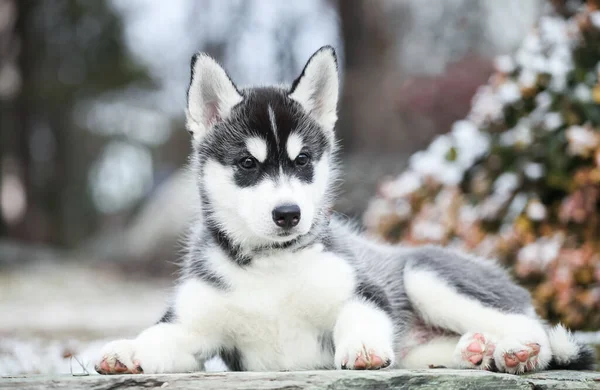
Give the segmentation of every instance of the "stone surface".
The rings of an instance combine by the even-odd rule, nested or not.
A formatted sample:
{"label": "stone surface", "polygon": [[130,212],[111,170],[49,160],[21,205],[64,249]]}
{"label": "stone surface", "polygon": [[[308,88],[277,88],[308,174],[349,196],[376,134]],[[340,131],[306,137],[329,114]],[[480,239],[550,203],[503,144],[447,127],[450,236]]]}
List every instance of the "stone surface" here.
{"label": "stone surface", "polygon": [[262,373],[205,373],[154,375],[82,376],[21,376],[1,377],[0,382],[0,389],[90,389],[105,390],[162,388],[171,389],[203,389],[212,390],[243,389],[283,389],[287,390],[304,389],[424,389],[433,390],[456,389],[485,389],[535,390],[558,389],[564,390],[579,389],[600,389],[600,372],[553,371],[517,376],[479,371],[433,369],[426,370],[354,371],[318,371]]}

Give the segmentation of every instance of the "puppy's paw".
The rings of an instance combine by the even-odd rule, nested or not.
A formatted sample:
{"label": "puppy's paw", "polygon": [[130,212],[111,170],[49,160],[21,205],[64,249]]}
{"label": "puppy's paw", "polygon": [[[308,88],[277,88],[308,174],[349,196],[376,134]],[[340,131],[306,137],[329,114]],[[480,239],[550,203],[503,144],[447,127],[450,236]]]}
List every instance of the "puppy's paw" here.
{"label": "puppy's paw", "polygon": [[368,370],[376,370],[385,368],[391,366],[394,362],[394,355],[392,347],[392,342],[388,343],[380,341],[368,341],[369,337],[362,340],[356,340],[342,343],[336,348],[335,361],[336,368],[341,369]]}
{"label": "puppy's paw", "polygon": [[542,348],[547,349],[549,347],[543,347],[538,343],[532,342],[522,343],[516,340],[510,339],[502,340],[499,342],[494,355],[496,365],[499,371],[512,374],[522,374],[528,372],[537,371],[544,368],[546,364],[545,360],[547,360],[545,356],[549,351],[542,351]]}
{"label": "puppy's paw", "polygon": [[159,339],[141,341],[138,339],[134,340],[119,340],[108,343],[102,349],[98,360],[95,366],[96,371],[101,374],[137,374],[144,373],[148,374],[163,373],[180,373],[198,371],[200,368],[200,363],[193,354],[187,353],[171,344],[166,344]]}
{"label": "puppy's paw", "polygon": [[496,341],[491,335],[482,333],[467,333],[462,336],[459,341],[455,350],[454,359],[460,368],[486,370],[491,370],[494,366],[494,353],[496,346]]}
{"label": "puppy's paw", "polygon": [[136,351],[133,340],[116,340],[105,345],[101,350],[100,357],[95,365],[95,370],[101,374],[139,374],[144,372],[140,361],[136,355]]}

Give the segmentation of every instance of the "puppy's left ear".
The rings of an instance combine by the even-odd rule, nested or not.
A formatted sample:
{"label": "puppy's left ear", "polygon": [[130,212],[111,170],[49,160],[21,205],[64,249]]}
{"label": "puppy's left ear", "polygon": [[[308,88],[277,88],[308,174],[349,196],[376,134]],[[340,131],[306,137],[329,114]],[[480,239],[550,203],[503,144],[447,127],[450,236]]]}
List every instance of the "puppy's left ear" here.
{"label": "puppy's left ear", "polygon": [[334,48],[330,46],[324,46],[312,55],[305,66],[301,74],[293,83],[289,95],[290,98],[298,102],[309,114],[312,118],[324,128],[329,131],[333,131],[337,118],[337,107],[339,91],[339,80],[336,54]]}

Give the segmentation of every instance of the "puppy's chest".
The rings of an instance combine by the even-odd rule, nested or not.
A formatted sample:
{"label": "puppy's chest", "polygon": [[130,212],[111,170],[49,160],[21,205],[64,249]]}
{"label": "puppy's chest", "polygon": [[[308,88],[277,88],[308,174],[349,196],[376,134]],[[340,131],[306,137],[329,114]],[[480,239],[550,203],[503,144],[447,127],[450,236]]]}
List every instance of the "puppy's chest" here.
{"label": "puppy's chest", "polygon": [[302,256],[280,259],[288,263],[273,263],[268,258],[264,263],[242,275],[238,275],[229,294],[224,299],[223,304],[230,313],[234,313],[231,322],[227,325],[235,340],[235,345],[242,353],[249,369],[274,369],[315,368],[329,362],[323,353],[326,348],[341,306],[352,296],[355,285],[354,272],[346,262],[332,253],[325,252],[314,256]]}
{"label": "puppy's chest", "polygon": [[280,318],[291,317],[318,321],[327,317],[352,295],[355,285],[355,275],[348,263],[333,253],[306,251],[279,258],[258,259],[256,266],[232,276],[232,289],[224,298],[224,303],[232,309],[241,313],[250,313],[257,318]]}

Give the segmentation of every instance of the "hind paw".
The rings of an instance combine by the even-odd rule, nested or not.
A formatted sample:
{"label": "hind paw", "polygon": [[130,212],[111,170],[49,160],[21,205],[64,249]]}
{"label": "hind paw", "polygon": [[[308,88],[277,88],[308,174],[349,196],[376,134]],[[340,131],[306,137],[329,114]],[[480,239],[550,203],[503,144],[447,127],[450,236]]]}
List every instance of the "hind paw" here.
{"label": "hind paw", "polygon": [[512,374],[520,374],[539,370],[544,368],[543,359],[540,358],[540,352],[542,347],[537,343],[520,343],[512,340],[507,342],[503,341],[499,344],[494,356],[495,361],[499,371]]}
{"label": "hind paw", "polygon": [[496,342],[490,335],[482,333],[467,333],[461,337],[455,350],[455,360],[460,367],[463,368],[485,370],[490,370],[494,365],[494,352],[496,348]]}

